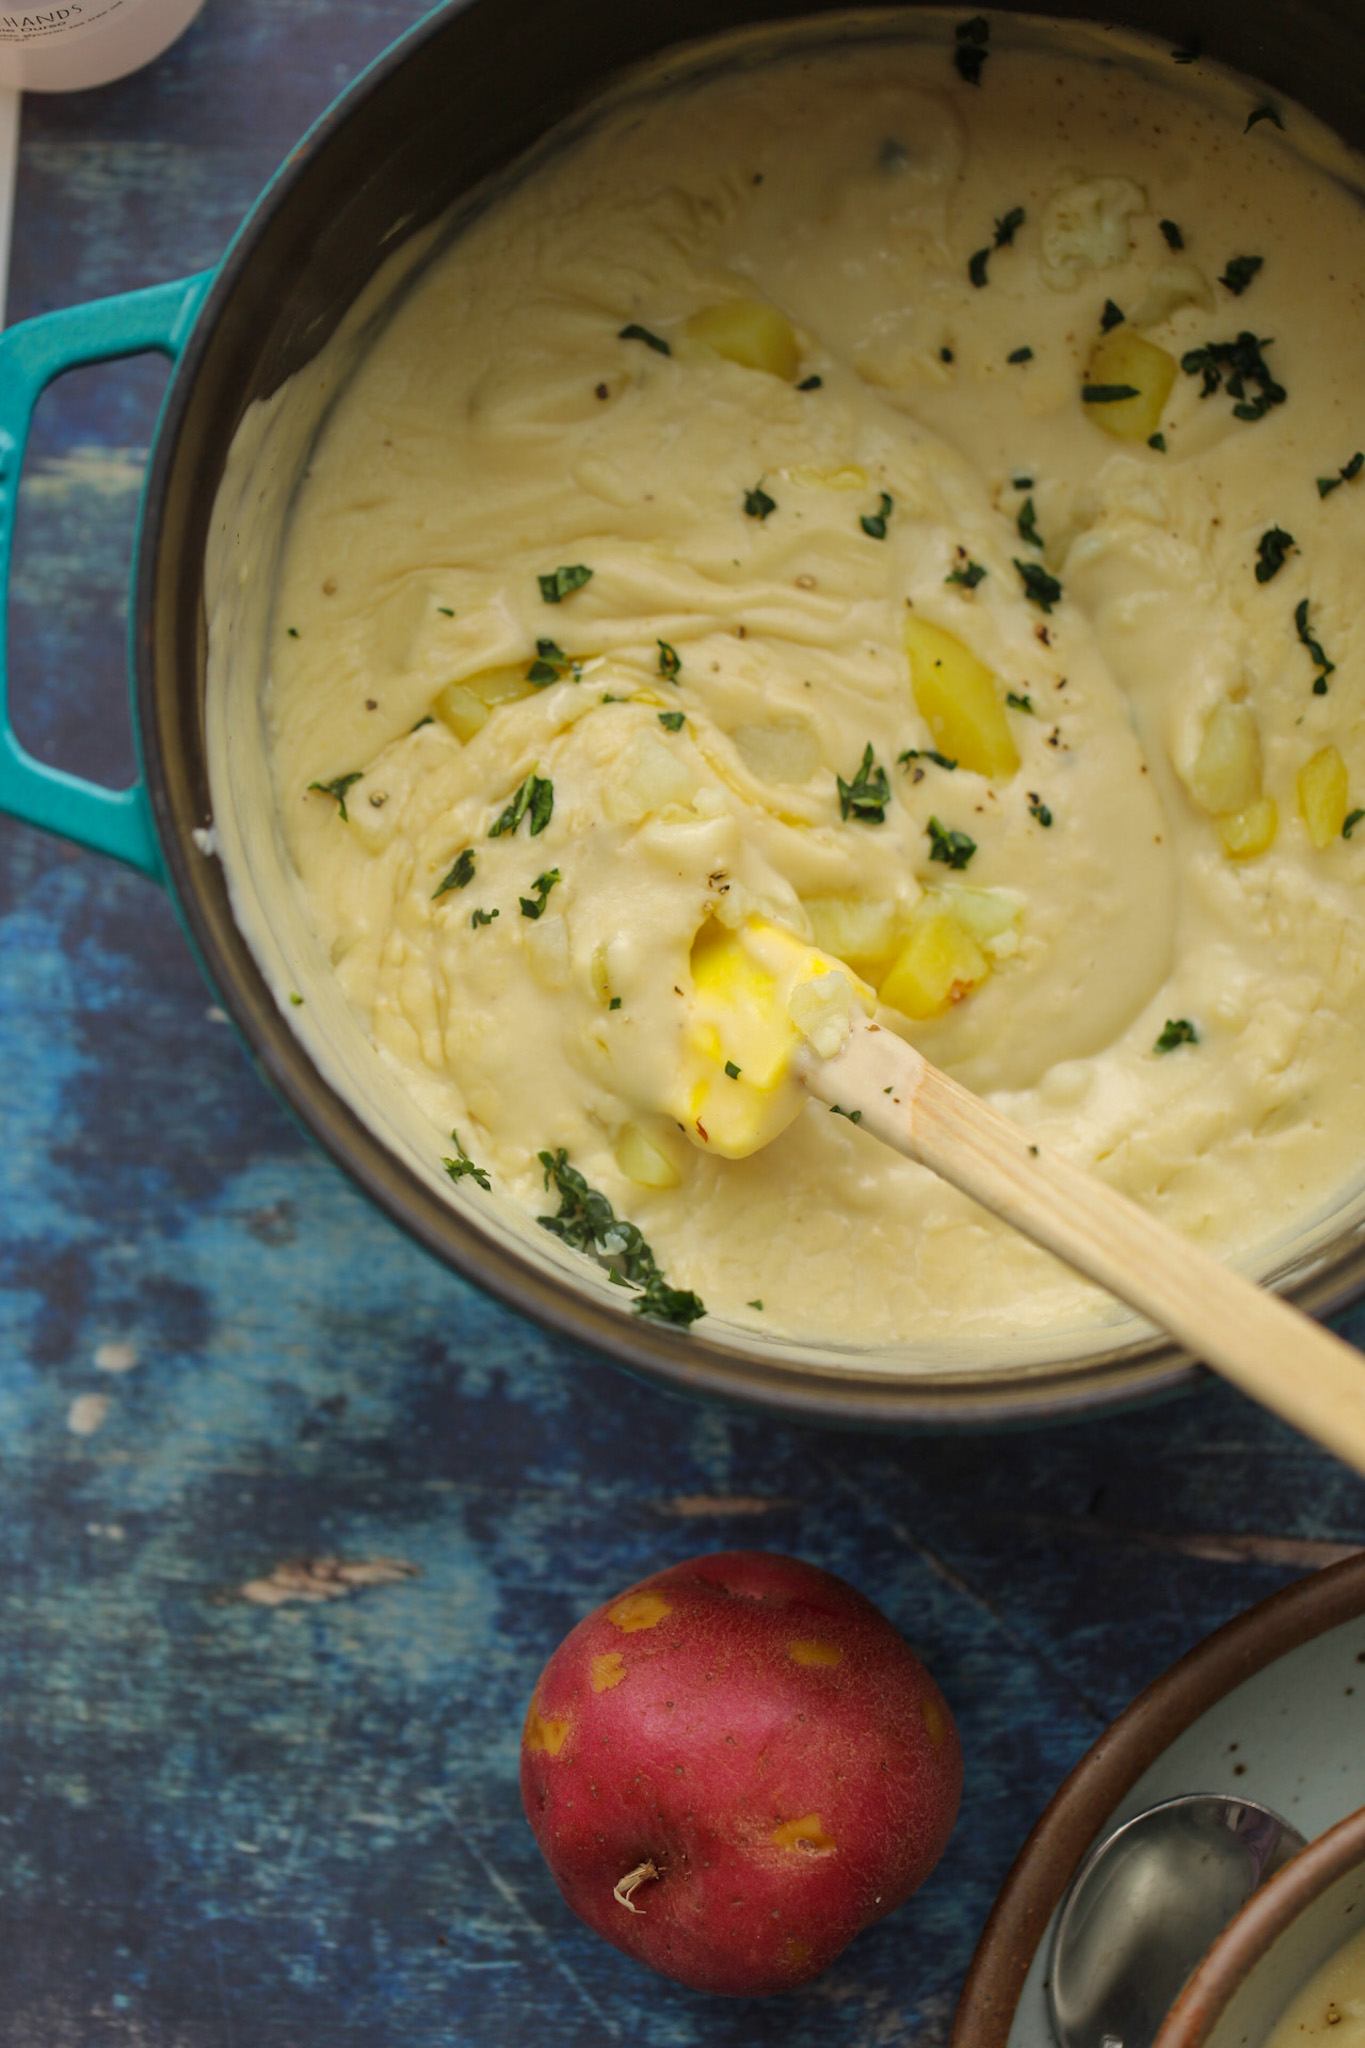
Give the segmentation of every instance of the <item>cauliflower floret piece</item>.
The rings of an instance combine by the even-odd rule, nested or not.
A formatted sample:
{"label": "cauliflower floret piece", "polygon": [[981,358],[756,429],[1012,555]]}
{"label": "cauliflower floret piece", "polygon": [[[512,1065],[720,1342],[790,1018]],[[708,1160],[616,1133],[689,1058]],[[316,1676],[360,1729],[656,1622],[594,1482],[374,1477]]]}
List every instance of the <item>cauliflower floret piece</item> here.
{"label": "cauliflower floret piece", "polygon": [[1069,185],[1052,194],[1043,210],[1041,234],[1042,272],[1044,281],[1055,290],[1075,289],[1085,271],[1109,269],[1125,260],[1131,249],[1130,219],[1147,211],[1147,197],[1142,187],[1126,177],[1105,176]]}

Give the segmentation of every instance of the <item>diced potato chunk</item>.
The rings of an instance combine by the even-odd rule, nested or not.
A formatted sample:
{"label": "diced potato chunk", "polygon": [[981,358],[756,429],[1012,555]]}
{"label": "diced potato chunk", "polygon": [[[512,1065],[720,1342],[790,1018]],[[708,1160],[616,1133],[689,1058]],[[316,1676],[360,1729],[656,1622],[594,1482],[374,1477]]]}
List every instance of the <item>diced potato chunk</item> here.
{"label": "diced potato chunk", "polygon": [[801,365],[800,347],[789,320],[775,307],[758,301],[734,300],[702,308],[685,322],[681,331],[687,341],[743,367],[760,370],[789,382],[795,382]]}
{"label": "diced potato chunk", "polygon": [[636,1126],[628,1125],[622,1131],[615,1148],[616,1164],[625,1177],[640,1186],[659,1189],[675,1187],[680,1184],[681,1175],[663,1151]]}
{"label": "diced potato chunk", "polygon": [[811,922],[815,943],[824,950],[856,966],[875,967],[887,963],[894,952],[901,922],[895,901],[839,896],[806,899],[804,906]]}
{"label": "diced potato chunk", "polygon": [[1018,951],[1022,904],[1003,891],[978,889],[967,886],[951,886],[935,893],[943,905],[963,927],[993,963],[1011,956]]}
{"label": "diced potato chunk", "polygon": [[1297,791],[1299,808],[1314,846],[1321,850],[1340,835],[1348,807],[1348,779],[1345,764],[1336,746],[1328,746],[1315,754],[1300,770],[1297,779]]}
{"label": "diced potato chunk", "polygon": [[994,675],[952,634],[911,614],[905,621],[904,634],[916,704],[930,729],[936,749],[963,767],[997,779],[1008,779],[1018,770],[1019,760]]}
{"label": "diced potato chunk", "polygon": [[972,937],[950,912],[940,910],[914,920],[901,953],[880,986],[880,999],[912,1020],[926,1020],[944,1015],[990,974],[989,964]]}
{"label": "diced potato chunk", "polygon": [[1259,731],[1254,713],[1249,706],[1224,700],[1218,704],[1207,723],[1191,778],[1192,791],[1200,804],[1215,817],[1245,810],[1261,794],[1262,758]]}
{"label": "diced potato chunk", "polygon": [[1129,441],[1146,441],[1157,431],[1178,370],[1175,357],[1125,323],[1101,337],[1092,353],[1082,389],[1098,390],[1129,385],[1137,394],[1125,399],[1085,402],[1085,410],[1092,423],[1114,438]]}
{"label": "diced potato chunk", "polygon": [[761,781],[787,785],[805,784],[822,764],[819,738],[809,721],[798,715],[786,715],[761,723],[737,726],[730,735],[746,766]]}
{"label": "diced potato chunk", "polygon": [[641,735],[620,759],[614,779],[606,786],[602,807],[610,823],[634,826],[672,806],[685,806],[696,791],[696,776],[676,750],[647,735]]}
{"label": "diced potato chunk", "polygon": [[1275,800],[1267,796],[1261,796],[1243,810],[1224,817],[1219,821],[1219,830],[1229,857],[1240,860],[1251,858],[1267,850],[1273,842],[1277,832],[1278,816]]}
{"label": "diced potato chunk", "polygon": [[462,742],[467,742],[486,723],[490,710],[498,704],[516,700],[534,694],[534,686],[526,680],[524,667],[503,666],[481,671],[458,682],[447,685],[437,696],[434,707],[436,713]]}

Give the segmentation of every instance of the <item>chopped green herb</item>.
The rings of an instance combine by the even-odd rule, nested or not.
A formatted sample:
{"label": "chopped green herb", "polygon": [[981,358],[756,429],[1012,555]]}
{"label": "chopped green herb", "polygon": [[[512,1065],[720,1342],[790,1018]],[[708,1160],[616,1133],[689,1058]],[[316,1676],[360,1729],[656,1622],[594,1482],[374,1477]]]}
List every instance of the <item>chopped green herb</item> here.
{"label": "chopped green herb", "polygon": [[1024,207],[1016,206],[995,221],[994,228],[993,245],[996,249],[1012,245],[1018,230],[1023,224],[1026,217]]}
{"label": "chopped green herb", "polygon": [[1147,445],[1158,452],[1164,453],[1168,450],[1164,433],[1159,431],[1152,434],[1148,439]]}
{"label": "chopped green herb", "polygon": [[349,823],[349,815],[346,802],[347,793],[354,784],[363,779],[364,771],[355,771],[348,774],[342,775],[329,782],[315,781],[307,785],[310,790],[332,796],[337,802],[340,820]]}
{"label": "chopped green herb", "polygon": [[879,508],[877,513],[861,515],[860,525],[864,533],[877,540],[885,540],[887,532],[887,524],[894,508],[893,498],[884,492],[880,494]]}
{"label": "chopped green herb", "polygon": [[1219,280],[1234,296],[1241,296],[1264,264],[1264,257],[1245,255],[1232,258]]}
{"label": "chopped green herb", "polygon": [[300,638],[298,630],[292,626],[287,629],[288,636],[296,639]]}
{"label": "chopped green herb", "polygon": [[1037,792],[1027,792],[1027,806],[1030,814],[1044,828],[1052,827],[1053,815],[1049,807],[1044,803]]}
{"label": "chopped green herb", "polygon": [[969,260],[968,269],[969,279],[973,286],[979,289],[985,287],[988,281],[987,267],[991,251],[988,246],[973,253]]}
{"label": "chopped green herb", "polygon": [[744,493],[743,508],[746,515],[764,521],[778,508],[776,502],[762,487],[761,483]]}
{"label": "chopped green herb", "polygon": [[796,390],[804,392],[816,390],[823,387],[823,377],[818,374],[812,374],[797,384]]}
{"label": "chopped green herb", "polygon": [[977,849],[976,844],[968,835],[958,830],[947,828],[935,817],[931,816],[926,829],[931,842],[930,860],[945,864],[954,870],[964,870]]}
{"label": "chopped green herb", "polygon": [[1196,1028],[1189,1019],[1168,1019],[1153,1048],[1157,1054],[1166,1054],[1185,1044],[1195,1044],[1199,1042]]}
{"label": "chopped green herb", "polygon": [[[304,1006],[304,999],[301,994],[291,991],[289,995],[289,1000],[292,1006]],[[1357,812],[1347,824],[1352,824],[1361,814]],[[1349,836],[1349,831],[1344,829],[1344,836]]]}
{"label": "chopped green herb", "polygon": [[659,650],[658,669],[660,676],[667,680],[676,680],[682,665],[680,656],[672,645],[660,639],[657,644]]}
{"label": "chopped green herb", "polygon": [[622,1005],[622,998],[619,996],[614,996],[609,999],[608,1007],[611,1012],[620,1009]]}
{"label": "chopped green herb", "polygon": [[942,346],[939,352],[941,361],[946,364],[952,364],[955,359],[953,350],[946,346]]}
{"label": "chopped green herb", "polygon": [[860,1124],[863,1112],[859,1110],[848,1111],[837,1104],[831,1104],[829,1113],[845,1117],[853,1124]]}
{"label": "chopped green herb", "polygon": [[658,353],[667,356],[671,355],[671,348],[668,341],[647,329],[638,323],[632,322],[619,330],[618,338],[639,341]]}
{"label": "chopped green herb", "polygon": [[969,590],[974,589],[982,582],[988,573],[985,567],[967,557],[966,561],[949,573],[945,578],[945,584],[953,584],[962,586]]}
{"label": "chopped green herb", "polygon": [[526,679],[539,688],[560,680],[567,673],[578,673],[577,665],[564,652],[553,639],[537,638],[537,658],[526,671]]}
{"label": "chopped green herb", "polygon": [[1342,837],[1349,840],[1353,833],[1355,826],[1365,818],[1365,809],[1358,809],[1351,810],[1344,821],[1342,829]]}
{"label": "chopped green herb", "polygon": [[1017,513],[1017,530],[1022,540],[1040,549],[1044,548],[1044,542],[1036,523],[1036,513],[1033,499],[1030,495]]}
{"label": "chopped green herb", "polygon": [[1284,123],[1278,110],[1272,104],[1266,103],[1256,107],[1249,115],[1243,132],[1248,132],[1260,122],[1269,120],[1275,127],[1283,132]]}
{"label": "chopped green herb", "polygon": [[490,925],[500,914],[499,909],[495,908],[493,910],[475,909],[471,917],[471,927],[476,928]]}
{"label": "chopped green herb", "polygon": [[[1244,329],[1232,342],[1211,343],[1187,352],[1180,361],[1184,373],[1202,376],[1201,399],[1217,393],[1226,381],[1227,393],[1234,401],[1234,417],[1251,422],[1261,419],[1273,408],[1285,402],[1288,394],[1275,380],[1263,356],[1263,349],[1271,343]],[[1247,396],[1248,383],[1258,387],[1255,398]]]}
{"label": "chopped green herb", "polygon": [[1033,489],[1034,477],[1020,474],[1012,477],[1012,485],[1016,490],[1027,491]]}
{"label": "chopped green herb", "polygon": [[1011,690],[1006,692],[1006,702],[1009,707],[1031,715],[1035,715],[1035,709],[1031,697],[1026,694],[1020,694]]}
{"label": "chopped green herb", "polygon": [[435,720],[433,714],[427,714],[416,722],[410,730],[410,734],[415,732],[428,725],[434,724]]}
{"label": "chopped green herb", "polygon": [[1010,365],[1018,365],[1026,363],[1032,360],[1034,356],[1034,350],[1029,345],[1023,345],[1008,354],[1006,360]]}
{"label": "chopped green herb", "polygon": [[522,916],[535,921],[541,917],[552,889],[562,878],[557,867],[538,875],[532,886],[535,892],[535,897],[520,897],[519,902]]}
{"label": "chopped green herb", "polygon": [[706,1312],[697,1294],[668,1287],[653,1253],[637,1226],[617,1217],[608,1198],[590,1187],[583,1175],[570,1165],[563,1147],[554,1152],[542,1151],[538,1156],[545,1171],[545,1185],[548,1191],[552,1178],[561,1203],[556,1214],[536,1219],[570,1248],[601,1260],[618,1283],[641,1290],[633,1306],[634,1312],[686,1328]]}
{"label": "chopped green herb", "polygon": [[537,579],[542,597],[546,603],[557,604],[586,585],[594,573],[592,569],[582,564],[574,565],[561,565],[551,572],[540,574]]}
{"label": "chopped green herb", "polygon": [[1313,682],[1313,694],[1327,695],[1327,678],[1335,672],[1335,664],[1329,660],[1318,641],[1309,631],[1309,600],[1305,597],[1296,607],[1294,616],[1297,635],[1320,672]]}
{"label": "chopped green herb", "polygon": [[1083,384],[1081,391],[1082,402],[1086,404],[1102,404],[1117,403],[1140,395],[1138,387],[1124,383],[1108,383],[1104,384]]}
{"label": "chopped green herb", "polygon": [[1050,613],[1063,594],[1060,582],[1044,570],[1040,564],[1021,561],[1014,557],[1014,565],[1021,578],[1025,596],[1046,613]]}
{"label": "chopped green herb", "polygon": [[738,1079],[742,1070],[732,1061],[726,1061],[724,1070],[727,1076],[733,1079]]}
{"label": "chopped green herb", "polygon": [[1169,248],[1174,251],[1181,251],[1186,247],[1182,231],[1176,223],[1169,219],[1162,219],[1158,224],[1161,232]]}
{"label": "chopped green herb", "polygon": [[1118,325],[1123,323],[1126,317],[1122,311],[1112,299],[1106,299],[1101,315],[1100,324],[1102,331],[1107,333]]}
{"label": "chopped green herb", "polygon": [[545,829],[553,813],[553,783],[532,773],[523,783],[490,829],[489,838],[515,835],[524,814],[530,813],[530,836],[536,836]]}
{"label": "chopped green herb", "polygon": [[477,1186],[486,1191],[490,1190],[491,1184],[488,1172],[474,1163],[466,1151],[456,1131],[452,1130],[451,1136],[456,1148],[457,1157],[444,1159],[443,1164],[452,1181],[457,1182],[466,1176],[472,1178]]}
{"label": "chopped green herb", "polygon": [[659,712],[658,716],[659,722],[667,731],[676,732],[681,730],[685,722],[685,713],[680,710]]}
{"label": "chopped green herb", "polygon": [[984,65],[988,54],[989,22],[979,14],[955,28],[954,62],[959,75],[968,84],[979,86]]}
{"label": "chopped green herb", "polygon": [[1317,479],[1317,487],[1320,498],[1324,499],[1343,484],[1353,481],[1365,466],[1365,452],[1357,452],[1339,471],[1335,477]]}
{"label": "chopped green herb", "polygon": [[433,894],[433,900],[440,898],[445,892],[466,887],[475,875],[476,857],[473,847],[466,847],[459,855]]}
{"label": "chopped green herb", "polygon": [[764,1304],[761,1298],[751,1300],[746,1304],[757,1311],[762,1312]]}
{"label": "chopped green herb", "polygon": [[456,616],[454,609],[443,606],[437,606],[436,609],[442,615],[451,618]]}
{"label": "chopped green herb", "polygon": [[854,779],[848,782],[836,775],[841,818],[846,821],[850,819],[871,824],[884,823],[885,807],[891,794],[885,769],[874,764],[874,747],[869,741]]}
{"label": "chopped green herb", "polygon": [[1284,566],[1290,551],[1296,549],[1293,536],[1277,526],[1262,533],[1257,548],[1257,560],[1254,573],[1258,583],[1265,584],[1274,578]]}
{"label": "chopped green herb", "polygon": [[932,749],[923,749],[909,748],[897,756],[897,765],[905,765],[912,761],[926,759],[948,771],[955,771],[958,764],[956,760]]}

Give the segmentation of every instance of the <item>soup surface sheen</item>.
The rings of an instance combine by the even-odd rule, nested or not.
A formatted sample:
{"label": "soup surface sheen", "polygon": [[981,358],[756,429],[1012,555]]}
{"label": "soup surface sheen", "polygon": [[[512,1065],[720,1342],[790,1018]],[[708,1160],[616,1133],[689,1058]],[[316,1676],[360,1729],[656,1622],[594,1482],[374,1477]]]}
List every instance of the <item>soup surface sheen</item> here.
{"label": "soup surface sheen", "polygon": [[1265,2048],[1312,2048],[1312,2044],[1331,2040],[1334,2048],[1365,2048],[1365,1929],[1352,1937],[1321,1967],[1288,2006],[1265,2041]]}
{"label": "soup surface sheen", "polygon": [[1365,1149],[1365,830],[1344,832],[1365,791],[1362,631],[1365,217],[1356,198],[1295,148],[1307,117],[1154,56],[1065,53],[997,22],[976,84],[948,25],[761,55],[621,103],[505,193],[422,272],[332,410],[298,493],[276,595],[266,710],[276,799],[316,932],[355,1013],[431,1120],[434,1157],[459,1142],[533,1216],[553,1210],[538,1154],[559,1151],[644,1232],[669,1280],[738,1324],[864,1345],[1093,1325],[1114,1306],[963,1198],[815,1103],[748,1159],[718,1158],[676,1112],[698,931],[762,914],[842,955],[881,994],[883,1020],[1034,1133],[1216,1251],[1254,1263],[1351,1193]]}

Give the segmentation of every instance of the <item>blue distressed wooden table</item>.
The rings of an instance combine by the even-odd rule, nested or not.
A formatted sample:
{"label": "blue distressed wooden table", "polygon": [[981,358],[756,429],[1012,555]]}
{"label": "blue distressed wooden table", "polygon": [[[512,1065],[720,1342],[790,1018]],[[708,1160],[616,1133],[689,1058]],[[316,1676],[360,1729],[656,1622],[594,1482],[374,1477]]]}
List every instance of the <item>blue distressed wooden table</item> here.
{"label": "blue distressed wooden table", "polygon": [[[1140,1685],[1235,1610],[1365,1539],[1365,1486],[1221,1389],[1124,1419],[1032,1436],[912,1442],[801,1430],[677,1403],[542,1335],[425,1260],[310,1148],[250,1074],[154,886],[23,828],[0,829],[0,2042],[29,2048],[336,2048],[336,2044],[660,2044],[932,2044],[943,2037],[979,1926],[1022,1837],[1066,1770]],[[589,1937],[561,1903],[522,1820],[515,1778],[520,1717],[541,1662],[575,1618],[624,1583],[694,1551],[737,1544],[791,1549],[856,1581],[923,1651],[958,1713],[968,1765],[962,1819],[944,1862],[925,1890],[800,1996],[759,2005],[708,2001],[666,1986]],[[281,155],[349,77],[421,12],[418,0],[212,0],[189,37],[150,72],[98,93],[25,103],[11,317],[208,267]],[[135,496],[163,373],[146,362],[67,378],[44,403],[25,485],[11,615],[20,729],[39,755],[111,781],[132,770],[121,637]]]}

